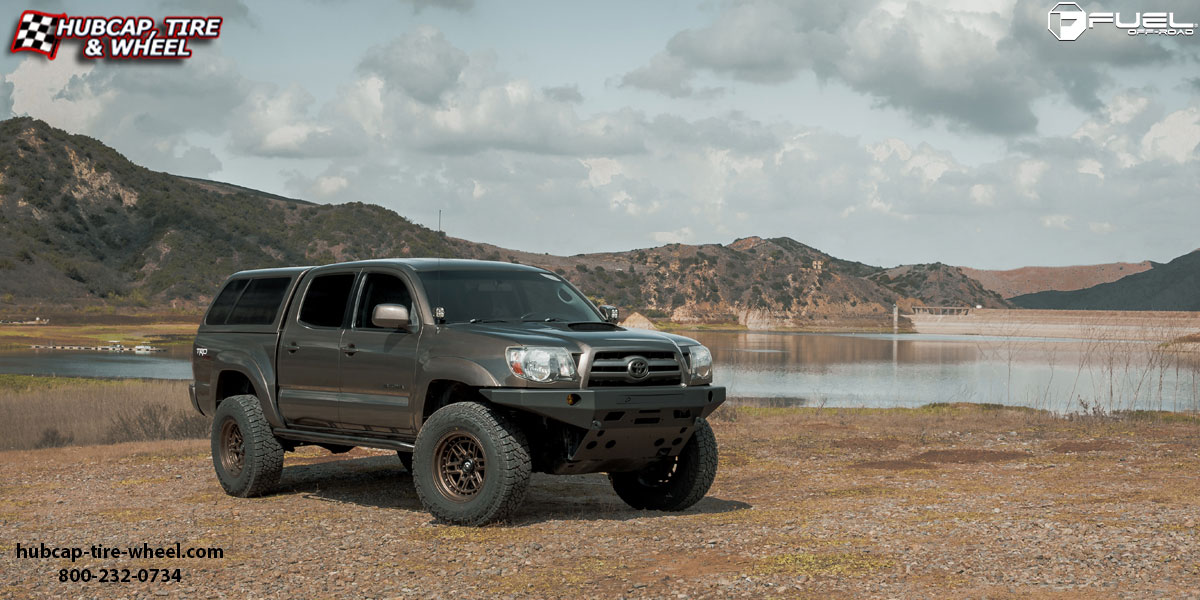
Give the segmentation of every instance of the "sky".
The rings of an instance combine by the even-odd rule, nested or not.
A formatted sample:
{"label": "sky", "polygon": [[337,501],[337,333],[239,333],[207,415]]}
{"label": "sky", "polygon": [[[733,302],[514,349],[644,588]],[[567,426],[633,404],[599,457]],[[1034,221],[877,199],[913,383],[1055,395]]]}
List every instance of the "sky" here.
{"label": "sky", "polygon": [[[1068,43],[1049,32],[1051,1],[994,2],[859,0],[604,1],[379,0],[35,2],[25,6],[10,5],[12,28],[25,8],[75,15],[131,16],[212,15],[225,19],[219,40],[191,42],[193,57],[182,61],[83,60],[81,41],[63,41],[55,61],[32,53],[0,53],[0,118],[23,114],[101,141],[148,168],[231,183],[319,203],[366,202],[385,206],[417,223],[443,229],[452,236],[528,251],[565,254],[645,248],[670,243],[727,243],[746,236],[790,237],[835,256],[881,266],[936,261],[985,269],[1171,259],[1200,245],[1200,30],[1195,36],[1135,36],[1101,23]],[[1079,2],[1087,11],[1175,12],[1175,22],[1200,22],[1200,3],[1164,0]]]}

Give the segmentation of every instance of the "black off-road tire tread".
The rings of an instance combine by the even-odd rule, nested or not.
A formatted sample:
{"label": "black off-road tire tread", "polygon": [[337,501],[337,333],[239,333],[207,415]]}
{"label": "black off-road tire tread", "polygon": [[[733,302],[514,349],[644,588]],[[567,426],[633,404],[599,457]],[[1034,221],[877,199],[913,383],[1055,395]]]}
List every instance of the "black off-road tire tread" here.
{"label": "black off-road tire tread", "polygon": [[422,426],[415,443],[413,458],[418,470],[431,461],[429,456],[440,437],[436,432],[445,424],[471,420],[499,448],[500,460],[509,463],[499,468],[500,486],[491,501],[467,515],[458,515],[443,508],[438,501],[447,502],[432,485],[431,473],[412,473],[417,494],[425,508],[438,520],[450,524],[466,526],[478,526],[505,519],[522,503],[527,493],[532,469],[532,461],[526,435],[512,419],[482,403],[469,401],[450,404],[436,411]]}
{"label": "black off-road tire tread", "polygon": [[[278,484],[283,466],[284,450],[272,430],[263,413],[259,399],[254,395],[230,396],[222,401],[214,416],[211,439],[214,465],[218,470],[218,479],[227,494],[238,497],[256,497],[268,493]],[[221,423],[227,412],[239,411],[244,418],[247,427],[241,427],[245,449],[245,463],[242,471],[248,475],[244,485],[232,489],[220,476],[218,440]]]}
{"label": "black off-road tire tread", "polygon": [[680,454],[680,465],[671,482],[661,487],[648,487],[638,482],[638,472],[609,474],[610,483],[619,497],[633,508],[640,510],[681,511],[689,508],[704,498],[715,479],[719,460],[716,437],[706,420],[700,419],[698,426]]}

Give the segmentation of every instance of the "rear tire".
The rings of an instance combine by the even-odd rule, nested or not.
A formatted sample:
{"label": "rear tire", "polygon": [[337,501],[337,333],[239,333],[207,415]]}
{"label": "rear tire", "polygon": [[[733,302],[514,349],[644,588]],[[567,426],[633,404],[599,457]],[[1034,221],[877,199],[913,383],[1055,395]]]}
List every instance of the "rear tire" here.
{"label": "rear tire", "polygon": [[524,434],[514,422],[501,413],[478,402],[458,402],[439,409],[422,426],[415,443],[412,472],[416,491],[423,505],[436,519],[450,524],[476,526],[505,518],[524,500],[531,472],[531,462],[528,443]]}
{"label": "rear tire", "polygon": [[614,490],[621,499],[633,508],[667,511],[682,511],[692,506],[705,496],[715,478],[718,462],[718,453],[716,440],[711,428],[706,421],[702,419],[690,439],[677,456],[658,461],[638,471],[608,474]]}
{"label": "rear tire", "polygon": [[227,494],[239,497],[252,497],[268,493],[278,482],[282,469],[284,450],[274,435],[262,411],[259,399],[253,395],[240,395],[227,398],[220,403],[215,413],[212,425],[211,442],[212,459],[219,482]]}

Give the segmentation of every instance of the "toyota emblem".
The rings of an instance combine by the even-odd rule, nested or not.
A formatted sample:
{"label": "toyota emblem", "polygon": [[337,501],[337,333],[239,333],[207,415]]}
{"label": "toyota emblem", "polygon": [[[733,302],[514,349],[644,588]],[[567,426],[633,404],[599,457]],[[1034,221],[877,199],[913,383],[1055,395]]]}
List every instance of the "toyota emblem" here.
{"label": "toyota emblem", "polygon": [[641,380],[646,378],[650,372],[648,360],[644,357],[634,356],[627,361],[627,373],[632,380]]}

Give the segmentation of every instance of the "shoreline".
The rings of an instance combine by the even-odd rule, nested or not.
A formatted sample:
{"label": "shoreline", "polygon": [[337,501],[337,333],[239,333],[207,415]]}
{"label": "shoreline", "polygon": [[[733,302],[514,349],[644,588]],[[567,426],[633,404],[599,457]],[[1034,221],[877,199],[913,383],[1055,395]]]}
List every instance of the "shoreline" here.
{"label": "shoreline", "polygon": [[1200,312],[1186,311],[1088,311],[1021,309],[972,309],[965,315],[908,315],[916,332],[952,335],[985,335],[1003,337],[1069,338],[1091,340],[1131,340],[1167,342],[1200,332]]}

